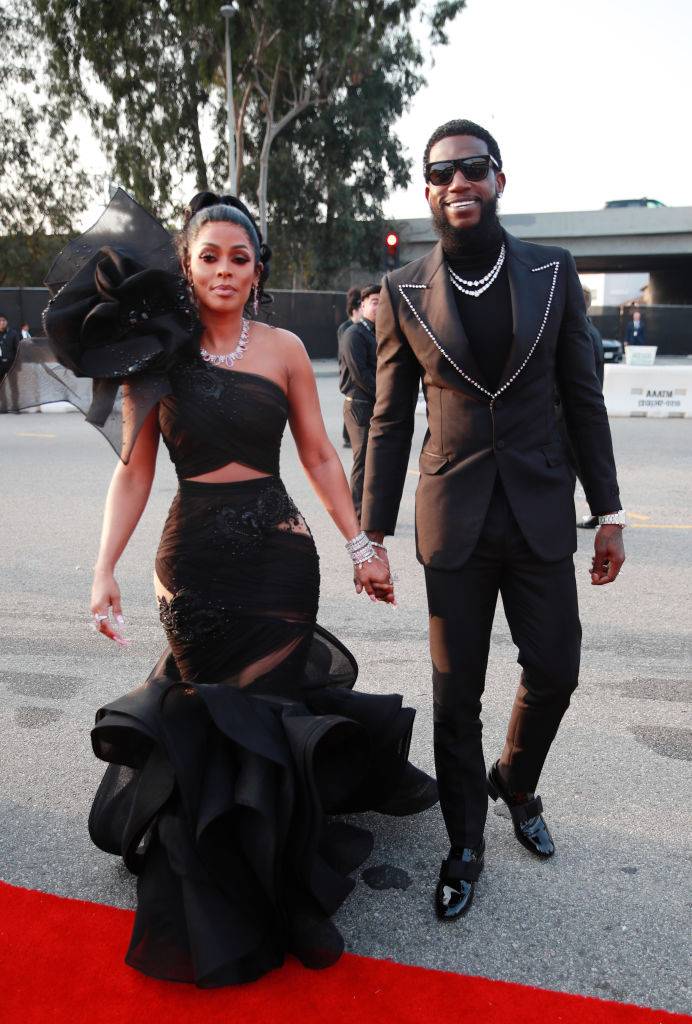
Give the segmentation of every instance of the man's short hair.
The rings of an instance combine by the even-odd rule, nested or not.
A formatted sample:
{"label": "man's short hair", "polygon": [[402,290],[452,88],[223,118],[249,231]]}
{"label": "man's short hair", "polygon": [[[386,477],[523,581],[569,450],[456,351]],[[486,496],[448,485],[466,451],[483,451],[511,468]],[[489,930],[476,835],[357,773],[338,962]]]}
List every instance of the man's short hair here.
{"label": "man's short hair", "polygon": [[361,289],[361,301],[365,300],[368,296],[375,294],[379,294],[381,290],[381,286],[378,282],[378,284],[370,284]]}
{"label": "man's short hair", "polygon": [[469,120],[463,119],[456,119],[447,122],[435,129],[428,141],[425,148],[423,160],[423,171],[425,175],[431,149],[438,142],[447,137],[463,135],[473,136],[485,142],[489,152],[497,162],[499,169],[502,169],[502,160],[499,147],[493,136],[484,128]]}
{"label": "man's short hair", "polygon": [[361,290],[357,287],[350,287],[347,293],[346,302],[347,315],[349,315],[360,307],[361,301]]}

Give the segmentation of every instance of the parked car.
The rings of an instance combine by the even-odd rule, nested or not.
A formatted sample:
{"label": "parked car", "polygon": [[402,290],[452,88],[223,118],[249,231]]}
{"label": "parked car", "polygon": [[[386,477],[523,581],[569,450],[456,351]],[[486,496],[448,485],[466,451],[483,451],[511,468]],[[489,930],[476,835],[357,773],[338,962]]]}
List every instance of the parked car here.
{"label": "parked car", "polygon": [[618,340],[614,339],[602,338],[603,345],[604,361],[618,363],[623,361],[623,344]]}
{"label": "parked car", "polygon": [[607,201],[604,208],[649,207],[647,208],[665,207],[664,203],[658,200],[645,197],[634,199],[624,199]]}

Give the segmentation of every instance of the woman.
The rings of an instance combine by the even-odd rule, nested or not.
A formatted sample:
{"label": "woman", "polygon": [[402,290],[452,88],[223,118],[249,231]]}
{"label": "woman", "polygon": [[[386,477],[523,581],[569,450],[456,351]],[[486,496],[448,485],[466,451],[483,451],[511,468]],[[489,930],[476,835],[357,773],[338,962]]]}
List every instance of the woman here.
{"label": "woman", "polygon": [[[406,762],[414,712],[401,706],[401,697],[353,693],[355,665],[347,650],[316,624],[319,582],[317,553],[306,522],[287,494],[278,474],[280,438],[288,421],[309,480],[345,538],[360,589],[374,601],[395,604],[388,570],[359,527],[342,467],[324,429],[311,364],[297,336],[244,318],[249,302],[256,313],[268,274],[269,252],[248,212],[237,199],[202,192],[191,202],[179,241],[179,257],[196,313],[188,330],[186,298],[161,269],[147,269],[115,250],[103,250],[58,294],[46,316],[46,328],[64,365],[97,377],[91,417],[104,425],[113,417],[112,375],[128,381],[123,391],[124,460],[117,466],[108,494],[90,607],[99,632],[122,646],[127,643],[115,567],[145,507],[152,485],[159,436],[164,439],[180,481],[156,555],[154,584],[169,647],[143,686],[100,710],[92,736],[95,753],[110,764],[93,804],[89,830],[98,847],[119,854],[138,877],[138,908],[127,963],[148,974],[207,987],[251,981],[281,963],[289,951],[311,967],[327,966],[339,958],[344,942],[329,918],[354,886],[348,874],[369,855],[371,835],[342,822],[328,823],[325,815],[371,809],[394,814],[415,813],[437,802],[436,783]],[[165,354],[165,371],[151,358],[154,350]]]}

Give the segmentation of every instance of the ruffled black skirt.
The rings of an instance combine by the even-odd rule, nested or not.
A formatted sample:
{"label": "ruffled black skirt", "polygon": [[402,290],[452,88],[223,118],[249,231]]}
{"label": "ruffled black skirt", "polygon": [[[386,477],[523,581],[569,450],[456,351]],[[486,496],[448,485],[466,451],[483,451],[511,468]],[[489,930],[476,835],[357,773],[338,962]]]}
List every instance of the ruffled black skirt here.
{"label": "ruffled black skirt", "polygon": [[148,975],[210,987],[251,981],[281,964],[287,951],[311,967],[325,967],[339,958],[344,942],[330,919],[355,885],[349,874],[369,856],[372,835],[328,816],[375,808],[396,790],[406,765],[414,712],[402,706],[402,698],[353,692],[357,668],[351,653],[315,623],[319,586],[318,560],[311,535],[278,478],[266,478],[234,484],[205,484],[183,481],[169,513],[156,560],[157,575],[169,595],[159,602],[169,646],[143,686],[98,711],[92,737],[95,755],[110,763],[94,800],[89,823],[91,838],[102,850],[119,855],[138,878],[138,906],[127,962]]}

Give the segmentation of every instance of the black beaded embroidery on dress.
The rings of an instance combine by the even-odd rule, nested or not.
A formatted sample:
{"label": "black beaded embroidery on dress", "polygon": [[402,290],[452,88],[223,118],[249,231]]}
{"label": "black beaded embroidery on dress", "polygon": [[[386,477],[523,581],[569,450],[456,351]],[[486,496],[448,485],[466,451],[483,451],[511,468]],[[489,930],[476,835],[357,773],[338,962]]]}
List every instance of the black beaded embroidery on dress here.
{"label": "black beaded embroidery on dress", "polygon": [[226,505],[216,513],[212,529],[215,539],[220,545],[239,544],[257,545],[262,543],[264,535],[268,530],[280,528],[301,533],[309,532],[301,514],[283,487],[275,486],[266,489],[259,498],[238,509]]}

